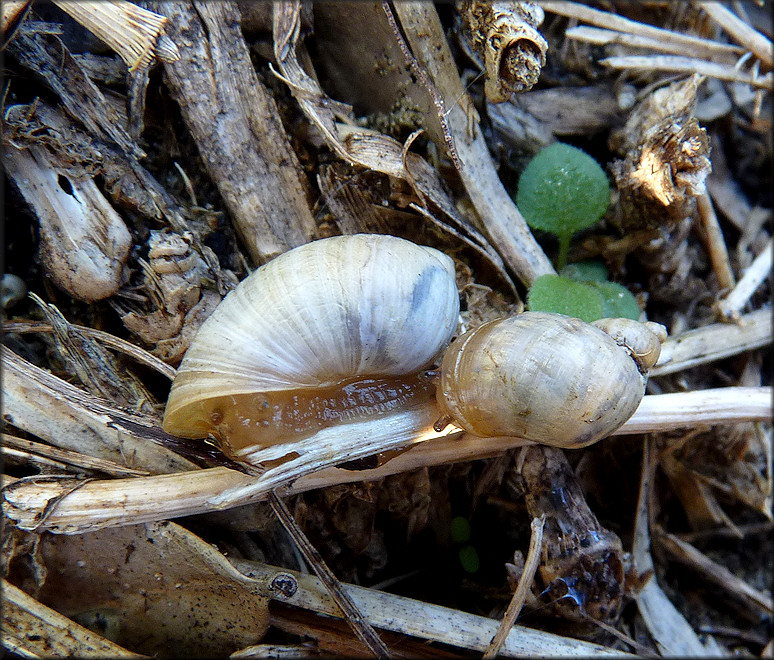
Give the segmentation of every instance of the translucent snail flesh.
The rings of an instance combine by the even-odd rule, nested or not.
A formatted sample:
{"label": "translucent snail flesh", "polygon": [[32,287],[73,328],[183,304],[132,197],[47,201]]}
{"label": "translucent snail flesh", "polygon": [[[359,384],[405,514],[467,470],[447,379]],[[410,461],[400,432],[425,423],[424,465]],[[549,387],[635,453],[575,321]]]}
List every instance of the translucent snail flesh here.
{"label": "translucent snail flesh", "polygon": [[186,438],[202,438],[213,433],[226,453],[240,460],[254,448],[289,442],[329,426],[386,415],[409,406],[432,400],[435,384],[421,372],[441,355],[456,327],[460,307],[452,259],[441,252],[390,236],[361,234],[323,239],[291,250],[258,269],[229,294],[199,330],[179,368],[168,399],[163,424],[165,431]]}
{"label": "translucent snail flesh", "polygon": [[612,433],[634,413],[644,395],[647,370],[656,363],[666,334],[664,327],[654,323],[643,324],[626,319],[607,319],[591,324],[562,315],[538,312],[526,312],[517,316],[490,322],[457,338],[448,349],[443,359],[437,401],[444,415],[469,432],[483,437],[516,436],[546,444],[564,447],[584,447]]}

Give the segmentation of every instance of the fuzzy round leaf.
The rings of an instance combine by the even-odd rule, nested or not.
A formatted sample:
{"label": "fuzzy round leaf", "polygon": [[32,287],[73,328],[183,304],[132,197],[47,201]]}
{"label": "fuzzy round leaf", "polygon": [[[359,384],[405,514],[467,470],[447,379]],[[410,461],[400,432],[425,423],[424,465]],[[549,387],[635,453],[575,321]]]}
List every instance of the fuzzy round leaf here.
{"label": "fuzzy round leaf", "polygon": [[528,307],[530,311],[552,312],[580,319],[587,322],[591,322],[604,317],[604,307],[603,296],[600,290],[594,286],[557,275],[549,274],[536,279],[528,294]]}
{"label": "fuzzy round leaf", "polygon": [[640,315],[640,310],[636,300],[633,295],[626,287],[614,282],[597,282],[593,284],[599,289],[603,296],[604,312],[604,318],[626,318],[634,320],[638,320]]}
{"label": "fuzzy round leaf", "polygon": [[558,236],[571,234],[592,225],[601,219],[609,206],[610,192],[607,176],[598,163],[582,150],[563,143],[556,143],[540,151],[526,167],[520,178],[517,195],[517,205],[529,225],[534,228],[550,232]]}

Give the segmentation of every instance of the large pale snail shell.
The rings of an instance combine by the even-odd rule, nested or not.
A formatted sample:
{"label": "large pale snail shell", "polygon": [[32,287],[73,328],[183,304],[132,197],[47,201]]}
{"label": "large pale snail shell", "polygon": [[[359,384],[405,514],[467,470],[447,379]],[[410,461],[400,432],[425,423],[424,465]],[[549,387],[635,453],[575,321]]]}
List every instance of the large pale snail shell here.
{"label": "large pale snail shell", "polygon": [[626,319],[604,319],[597,323],[606,329],[563,315],[538,312],[526,312],[517,316],[493,321],[463,335],[454,341],[444,356],[437,399],[443,413],[464,429],[478,436],[517,436],[545,444],[566,447],[584,447],[612,433],[634,413],[644,395],[647,369],[655,364],[666,335],[662,325],[642,324]]}
{"label": "large pale snail shell", "polygon": [[360,234],[320,240],[291,250],[258,269],[229,294],[199,330],[179,368],[170,393],[163,422],[165,431],[182,437],[201,438],[215,434],[226,453],[238,458],[257,446],[266,446],[313,434],[318,428],[384,414],[433,397],[434,383],[419,372],[440,356],[456,327],[460,307],[452,259],[441,252],[390,236]]}

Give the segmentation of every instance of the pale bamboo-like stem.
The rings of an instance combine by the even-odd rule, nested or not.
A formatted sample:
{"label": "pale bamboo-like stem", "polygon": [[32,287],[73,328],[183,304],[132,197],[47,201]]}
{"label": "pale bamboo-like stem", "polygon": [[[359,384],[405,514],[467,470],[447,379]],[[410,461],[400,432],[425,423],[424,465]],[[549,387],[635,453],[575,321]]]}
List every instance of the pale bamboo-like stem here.
{"label": "pale bamboo-like stem", "polygon": [[[482,653],[497,630],[498,622],[492,619],[384,592],[349,584],[343,584],[358,608],[374,627]],[[634,658],[632,655],[596,644],[517,625],[511,629],[500,652],[501,657],[558,656],[613,656]],[[297,587],[291,595],[273,589],[269,596],[274,600],[293,606],[335,617],[341,616],[320,580],[312,576],[255,562],[240,560],[231,561],[244,575],[268,585],[280,574],[285,578],[294,580]]]}
{"label": "pale bamboo-like stem", "polygon": [[626,56],[610,57],[600,60],[599,63],[610,68],[619,70],[658,71],[676,73],[694,73],[731,82],[737,82],[770,91],[774,89],[774,77],[769,73],[762,76],[745,73],[733,66],[715,63],[699,59],[667,55],[632,55]]}
{"label": "pale bamboo-like stem", "polygon": [[665,375],[765,346],[772,342],[772,316],[770,310],[758,310],[737,318],[737,323],[717,323],[694,329],[669,337],[662,346],[660,358],[657,363],[649,372],[649,376],[653,377]]}
{"label": "pale bamboo-like stem", "polygon": [[[698,57],[697,48],[693,45],[677,42],[664,41],[656,38],[615,30],[585,26],[570,27],[565,31],[565,36],[574,40],[597,45],[604,45],[617,44],[630,47],[658,51],[664,54],[682,55],[688,57]],[[721,56],[713,53],[714,57],[730,64],[735,63],[738,58],[737,54],[728,53]]]}
{"label": "pale bamboo-like stem", "polygon": [[701,37],[668,30],[628,19],[615,14],[595,9],[579,3],[566,1],[551,1],[545,0],[538,3],[544,10],[556,14],[575,19],[600,27],[652,38],[664,44],[678,44],[693,50],[693,57],[704,57],[736,55],[741,55],[745,51],[737,46],[709,40]]}
{"label": "pale bamboo-like stem", "polygon": [[[341,483],[372,480],[426,466],[491,457],[510,449],[530,443],[520,438],[480,438],[467,434],[456,440],[427,429],[428,420],[438,418],[440,411],[429,409],[419,412],[406,412],[376,443],[393,447],[412,447],[379,467],[368,470],[350,470],[334,466],[374,451],[374,443],[363,438],[364,424],[326,430],[306,440],[309,452],[254,477],[224,467],[150,477],[86,482],[35,477],[9,483],[3,493],[6,516],[22,529],[72,534],[106,527],[169,519],[182,516],[227,509],[261,500],[274,488],[284,487],[283,493],[295,493]],[[614,435],[620,435],[670,430],[677,427],[771,420],[771,387],[729,387],[694,392],[646,396],[635,414]],[[411,425],[421,423],[424,435],[411,435]],[[339,454],[331,456],[333,446],[339,446]],[[369,425],[372,434],[379,430]],[[316,452],[319,443],[324,447]]]}
{"label": "pale bamboo-like stem", "polygon": [[81,0],[77,2],[62,0],[51,0],[60,8],[103,41],[119,55],[131,71],[148,67],[152,62],[157,41],[162,33],[167,20],[164,16],[142,8],[126,0],[102,0],[96,1]]}
{"label": "pale bamboo-like stem", "polygon": [[772,252],[774,245],[770,239],[766,246],[745,272],[733,290],[728,293],[726,297],[718,302],[717,309],[724,318],[739,321],[739,313],[762,283],[770,276],[772,265]]}
{"label": "pale bamboo-like stem", "polygon": [[754,29],[719,2],[698,2],[694,0],[693,4],[701,9],[708,15],[730,35],[757,57],[766,65],[771,68],[774,63],[774,56],[772,42],[768,37]]}
{"label": "pale bamboo-like stem", "polygon": [[443,99],[446,108],[448,127],[453,139],[460,168],[460,175],[466,190],[481,220],[482,227],[505,262],[525,285],[529,286],[540,275],[554,272],[552,265],[532,235],[523,217],[500,181],[477,120],[470,120],[475,111],[462,83],[435,8],[431,3],[394,3],[393,9],[405,34],[413,55],[426,72],[434,87]]}
{"label": "pale bamboo-like stem", "polygon": [[720,290],[731,289],[735,284],[735,280],[731,266],[727,248],[722,231],[709,194],[705,192],[697,197],[697,204],[699,217],[706,239],[706,247]]}

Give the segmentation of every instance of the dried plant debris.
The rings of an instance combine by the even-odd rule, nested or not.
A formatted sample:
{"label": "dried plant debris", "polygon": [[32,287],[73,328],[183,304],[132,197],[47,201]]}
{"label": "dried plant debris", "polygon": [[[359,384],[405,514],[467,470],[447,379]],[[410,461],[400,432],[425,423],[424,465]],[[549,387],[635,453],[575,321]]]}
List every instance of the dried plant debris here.
{"label": "dried plant debris", "polygon": [[[523,655],[771,655],[772,553],[771,271],[772,51],[770,17],[757,3],[508,1],[440,3],[370,2],[179,2],[39,3],[3,2],[3,158],[8,186],[2,290],[3,514],[4,648],[20,656],[234,657]],[[372,433],[341,425],[252,453],[252,468],[225,457],[213,437],[188,440],[167,434],[160,425],[170,382],[201,324],[246,274],[294,246],[337,234],[384,233],[436,248],[452,258],[460,309],[453,335],[526,310],[533,281],[554,271],[555,239],[527,226],[516,201],[520,177],[535,154],[558,141],[586,152],[600,164],[611,189],[609,209],[596,224],[573,237],[568,260],[577,271],[601,269],[636,298],[641,320],[658,321],[670,330],[640,406],[616,434],[592,446],[563,453],[516,437],[478,438],[453,426],[436,432],[440,411],[432,392],[422,407],[401,409]],[[423,378],[435,379],[438,362],[424,366]]]}
{"label": "dried plant debris", "polygon": [[705,129],[701,128],[693,115],[698,87],[703,80],[699,75],[657,90],[640,102],[632,111],[623,129],[611,137],[612,148],[627,158],[613,164],[612,169],[620,195],[620,225],[626,230],[670,224],[693,214],[692,204],[704,191],[706,178],[711,170],[709,155],[709,140]]}
{"label": "dried plant debris", "polygon": [[536,84],[545,61],[548,44],[538,30],[544,18],[544,12],[537,3],[526,1],[484,2],[477,0],[466,0],[458,4],[457,11],[462,20],[462,35],[483,66],[486,75],[485,92],[489,102],[498,103],[506,101],[515,93],[529,90]]}
{"label": "dried plant debris", "polygon": [[148,261],[141,260],[144,280],[139,290],[135,289],[134,293],[143,292],[155,309],[151,312],[128,311],[122,314],[121,319],[125,326],[145,342],[154,346],[152,353],[170,364],[178,364],[199,327],[221,301],[221,296],[211,289],[210,271],[203,259],[192,247],[192,235],[188,232],[182,235],[169,231],[151,231],[148,243]]}

